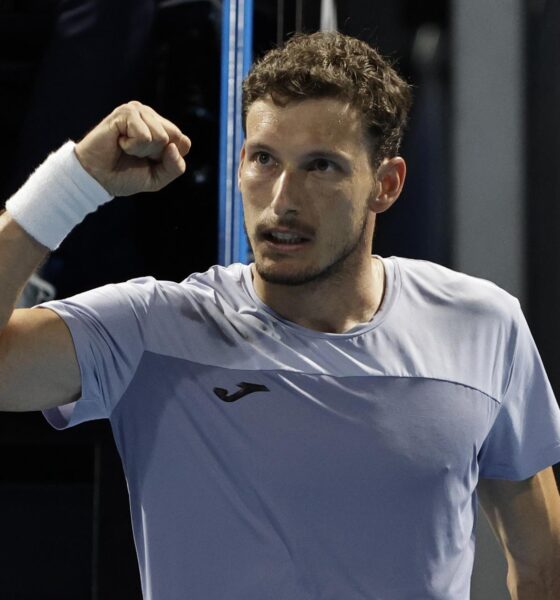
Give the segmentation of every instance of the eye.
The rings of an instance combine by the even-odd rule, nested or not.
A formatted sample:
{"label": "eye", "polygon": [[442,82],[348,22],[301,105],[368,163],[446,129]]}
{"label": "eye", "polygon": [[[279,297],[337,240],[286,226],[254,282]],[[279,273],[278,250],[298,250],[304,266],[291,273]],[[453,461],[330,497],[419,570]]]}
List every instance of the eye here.
{"label": "eye", "polygon": [[271,155],[267,152],[263,151],[258,151],[260,152],[256,152],[254,156],[254,160],[260,165],[265,166],[269,165],[272,161],[272,159]]}
{"label": "eye", "polygon": [[309,170],[316,170],[322,172],[326,172],[331,171],[336,169],[336,165],[331,161],[324,158],[317,158],[311,162]]}

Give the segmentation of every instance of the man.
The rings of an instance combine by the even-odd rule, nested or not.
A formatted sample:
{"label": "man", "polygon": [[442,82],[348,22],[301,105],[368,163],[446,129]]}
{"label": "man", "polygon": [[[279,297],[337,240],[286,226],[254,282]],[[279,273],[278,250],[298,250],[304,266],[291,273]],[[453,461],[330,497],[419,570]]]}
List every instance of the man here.
{"label": "man", "polygon": [[190,141],[171,123],[137,101],[118,108],[75,146],[70,142],[49,158],[9,202],[0,222],[1,285],[0,400],[3,410],[42,410],[58,429],[95,418],[109,418],[126,473],[144,596],[155,599],[301,600],[408,599],[468,600],[478,494],[509,559],[508,585],[513,598],[546,600],[559,597],[560,503],[550,464],[560,461],[560,413],[517,301],[494,285],[421,261],[370,256],[376,214],[389,208],[401,193],[407,168],[397,152],[411,97],[407,86],[373,48],[337,33],[296,37],[255,65],[244,84],[245,141],[239,171],[247,231],[255,257],[255,264],[214,267],[179,284],[146,278],[108,286],[32,310],[11,311],[19,291],[34,268],[83,216],[113,196],[159,189],[184,171]]}

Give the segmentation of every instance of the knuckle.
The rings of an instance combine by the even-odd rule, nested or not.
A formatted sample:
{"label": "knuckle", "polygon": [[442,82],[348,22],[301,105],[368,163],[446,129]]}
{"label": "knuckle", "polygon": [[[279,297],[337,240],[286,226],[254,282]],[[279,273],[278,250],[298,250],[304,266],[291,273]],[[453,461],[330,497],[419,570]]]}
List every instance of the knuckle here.
{"label": "knuckle", "polygon": [[112,113],[114,117],[119,118],[123,118],[128,119],[138,114],[140,105],[137,101],[132,101],[121,105],[116,108]]}
{"label": "knuckle", "polygon": [[133,139],[135,144],[139,144],[143,146],[151,144],[152,139],[149,133],[143,130],[133,129],[131,132],[129,129],[129,137]]}
{"label": "knuckle", "polygon": [[113,114],[117,116],[122,115],[127,115],[133,112],[133,109],[130,103],[126,103],[117,107],[113,112]]}
{"label": "knuckle", "polygon": [[165,146],[169,143],[170,139],[168,135],[165,131],[161,131],[157,130],[152,133],[152,138],[155,143]]}
{"label": "knuckle", "polygon": [[152,143],[153,139],[153,138],[150,132],[145,130],[139,130],[136,134],[137,139],[142,142],[145,143]]}

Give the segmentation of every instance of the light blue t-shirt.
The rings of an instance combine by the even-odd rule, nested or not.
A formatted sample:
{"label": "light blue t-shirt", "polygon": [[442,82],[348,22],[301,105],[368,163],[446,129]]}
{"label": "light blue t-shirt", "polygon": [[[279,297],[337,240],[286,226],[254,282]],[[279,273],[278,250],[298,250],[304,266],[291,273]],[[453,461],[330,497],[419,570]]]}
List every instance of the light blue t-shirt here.
{"label": "light blue t-shirt", "polygon": [[344,334],[318,333],[285,320],[261,302],[254,292],[249,266],[216,267],[178,283],[142,278],[45,304],[65,319],[74,340],[82,376],[82,397],[75,403],[45,412],[50,422],[58,429],[92,419],[109,418],[126,476],[145,600],[468,600],[475,542],[478,477],[521,480],[560,460],[560,413],[518,302],[497,286],[427,262],[392,257],[384,259],[386,290],[381,308],[372,320]]}

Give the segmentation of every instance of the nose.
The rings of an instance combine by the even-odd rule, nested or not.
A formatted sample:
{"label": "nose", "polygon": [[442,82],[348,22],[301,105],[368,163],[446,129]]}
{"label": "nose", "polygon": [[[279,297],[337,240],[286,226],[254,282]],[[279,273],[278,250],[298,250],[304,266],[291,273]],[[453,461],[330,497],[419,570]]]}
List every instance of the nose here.
{"label": "nose", "polygon": [[298,197],[301,192],[301,188],[298,184],[296,174],[288,169],[284,169],[275,181],[272,190],[273,194],[272,207],[275,213],[280,216],[290,213],[297,214],[300,210]]}

